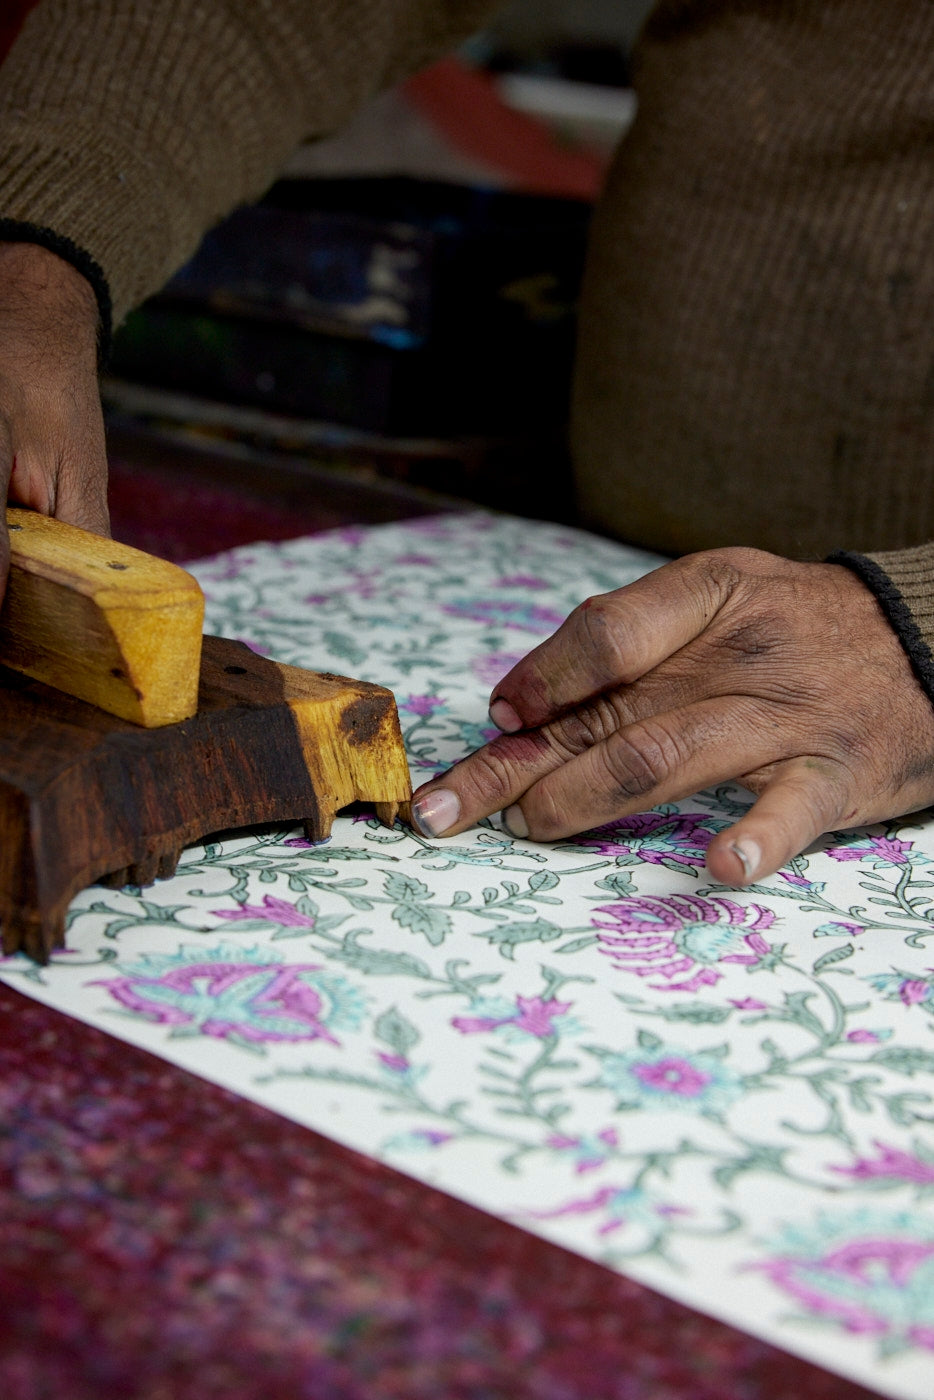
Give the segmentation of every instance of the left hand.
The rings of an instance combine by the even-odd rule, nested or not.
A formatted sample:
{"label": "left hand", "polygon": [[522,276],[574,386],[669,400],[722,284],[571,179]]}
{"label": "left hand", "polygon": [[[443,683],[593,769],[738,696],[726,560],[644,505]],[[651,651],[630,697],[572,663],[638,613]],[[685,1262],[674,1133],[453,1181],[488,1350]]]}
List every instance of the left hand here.
{"label": "left hand", "polygon": [[917,681],[905,653],[871,593],[850,570],[835,564],[797,563],[753,549],[729,547],[684,557],[621,589],[585,601],[551,637],[515,666],[494,691],[490,716],[504,733],[414,794],[416,822],[428,836],[453,835],[500,809],[510,834],[545,841],[566,837],[729,780],[738,780],[759,798],[739,822],[716,836],[707,850],[707,870],[720,883],[743,886],[772,873],[823,833],[894,817],[934,803],[934,708]]}

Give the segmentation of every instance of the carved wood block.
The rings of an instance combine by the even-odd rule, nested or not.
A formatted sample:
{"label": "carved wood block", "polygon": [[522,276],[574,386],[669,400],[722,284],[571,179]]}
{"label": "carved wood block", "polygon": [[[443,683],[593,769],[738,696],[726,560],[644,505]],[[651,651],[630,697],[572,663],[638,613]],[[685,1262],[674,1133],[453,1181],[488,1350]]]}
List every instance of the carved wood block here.
{"label": "carved wood block", "polygon": [[342,677],[280,665],[258,656],[239,643],[206,635],[203,644],[197,712],[191,719],[149,730],[0,666],[0,929],[4,954],[22,950],[41,963],[64,944],[64,918],[70,900],[82,889],[106,876],[108,884],[144,884],[173,873],[183,847],[217,831],[262,823],[302,821],[310,840],[327,837],[336,811],[356,800],[373,803],[381,820],[390,826],[399,812],[407,816],[411,788],[394,699],[387,689]]}
{"label": "carved wood block", "polygon": [[182,568],[143,552],[29,510],[8,507],[6,514],[10,543],[10,573],[0,618],[0,654],[3,664],[147,728],[189,719],[195,713],[204,610],[203,594],[196,580]]}

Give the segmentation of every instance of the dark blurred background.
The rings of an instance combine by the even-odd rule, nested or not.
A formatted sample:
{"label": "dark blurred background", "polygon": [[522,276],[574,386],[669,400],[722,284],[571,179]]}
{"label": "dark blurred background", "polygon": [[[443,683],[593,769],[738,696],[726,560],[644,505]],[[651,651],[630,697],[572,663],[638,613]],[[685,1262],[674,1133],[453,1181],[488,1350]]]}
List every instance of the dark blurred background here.
{"label": "dark blurred background", "polygon": [[114,532],[128,542],[181,560],[239,543],[475,502],[526,515],[574,521],[566,432],[576,308],[590,214],[612,150],[635,114],[627,57],[647,0],[521,0],[461,51],[373,102],[338,136],[301,148],[261,204],[238,211],[208,235],[194,260],[120,329],[104,388],[110,438]]}

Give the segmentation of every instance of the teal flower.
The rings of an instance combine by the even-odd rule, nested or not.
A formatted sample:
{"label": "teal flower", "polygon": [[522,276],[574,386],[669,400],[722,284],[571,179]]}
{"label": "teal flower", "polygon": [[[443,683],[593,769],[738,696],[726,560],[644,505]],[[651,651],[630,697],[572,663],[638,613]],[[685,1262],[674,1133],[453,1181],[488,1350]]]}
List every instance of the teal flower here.
{"label": "teal flower", "polygon": [[145,955],[122,976],[99,982],[122,1007],[143,1019],[171,1027],[172,1035],[199,1034],[257,1048],[267,1042],[291,1042],[321,1039],[339,1045],[336,1030],[355,1028],[363,1018],[363,997],[347,979],[321,969],[317,964],[286,964],[263,949],[232,948],[222,945],[212,948],[184,947],[174,954]]}
{"label": "teal flower", "polygon": [[913,1346],[934,1351],[934,1221],[929,1217],[907,1211],[887,1213],[865,1209],[844,1214],[823,1213],[807,1226],[786,1226],[770,1247],[771,1258],[751,1267],[767,1274],[773,1283],[811,1314],[832,1321],[848,1332],[877,1338],[886,1352]]}
{"label": "teal flower", "polygon": [[618,1108],[666,1109],[675,1111],[719,1115],[743,1094],[743,1080],[724,1062],[721,1050],[687,1051],[661,1044],[650,1046],[644,1044],[629,1053],[601,1053],[601,1069],[598,1082],[616,1095]]}

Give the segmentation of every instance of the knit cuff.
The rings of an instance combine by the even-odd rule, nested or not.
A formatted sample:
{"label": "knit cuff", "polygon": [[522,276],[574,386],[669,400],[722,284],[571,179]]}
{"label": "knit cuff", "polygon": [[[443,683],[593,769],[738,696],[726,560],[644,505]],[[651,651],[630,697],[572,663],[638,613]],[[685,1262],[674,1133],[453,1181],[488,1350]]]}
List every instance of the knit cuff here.
{"label": "knit cuff", "polygon": [[929,698],[934,702],[934,542],[910,549],[864,554],[840,550],[828,556],[827,562],[843,565],[855,573],[873,594],[904,648],[916,676]]}
{"label": "knit cuff", "polygon": [[67,262],[88,281],[95,295],[99,313],[98,344],[98,362],[103,367],[109,356],[112,332],[112,302],[108,281],[101,267],[93,257],[69,238],[50,228],[24,221],[0,217],[0,242],[19,243],[33,243],[45,248]]}

